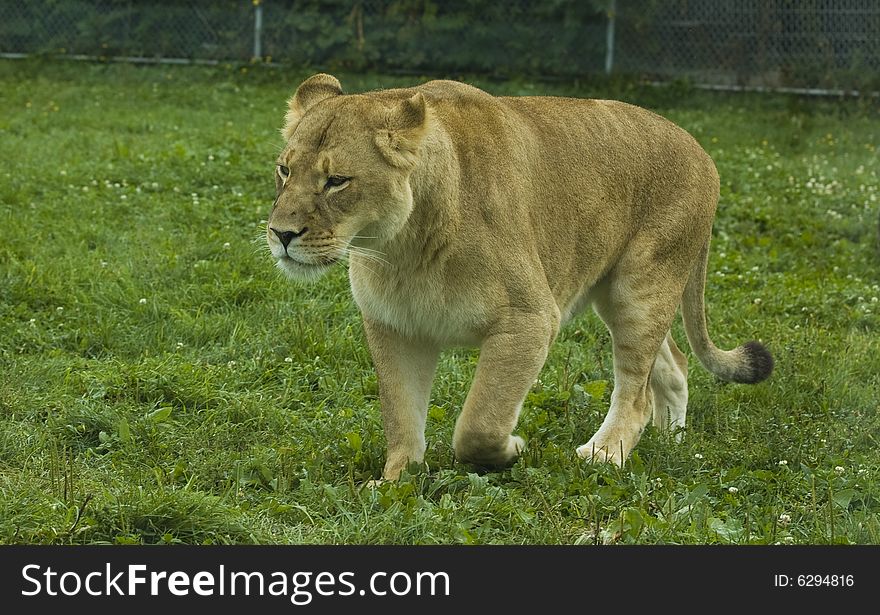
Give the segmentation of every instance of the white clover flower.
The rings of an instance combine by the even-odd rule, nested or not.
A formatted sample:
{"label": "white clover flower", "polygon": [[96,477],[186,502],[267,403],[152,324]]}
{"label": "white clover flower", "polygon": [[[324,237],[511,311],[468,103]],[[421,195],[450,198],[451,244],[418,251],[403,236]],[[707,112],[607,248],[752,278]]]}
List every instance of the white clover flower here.
{"label": "white clover flower", "polygon": [[839,475],[843,475],[846,471],[844,467],[840,466],[836,466],[834,469],[835,474]]}
{"label": "white clover flower", "polygon": [[705,457],[702,454],[698,453],[697,453],[694,455],[694,459],[701,460]]}
{"label": "white clover flower", "polygon": [[147,299],[146,298],[142,298],[139,300],[139,304],[144,305],[147,303]]}
{"label": "white clover flower", "polygon": [[226,242],[223,244],[223,248],[226,249],[230,248],[231,246],[230,242]]}
{"label": "white clover flower", "polygon": [[293,361],[294,360],[290,357],[287,357],[283,360],[287,363],[292,363]]}
{"label": "white clover flower", "polygon": [[784,513],[780,515],[778,519],[778,523],[783,526],[787,526],[791,523],[791,519],[790,515]]}
{"label": "white clover flower", "polygon": [[760,298],[756,298],[752,301],[755,305],[759,305],[762,303],[762,299]]}
{"label": "white clover flower", "polygon": [[735,494],[739,491],[737,487],[733,486],[732,486],[728,488],[728,492],[731,494]]}
{"label": "white clover flower", "polygon": [[778,463],[779,466],[786,466],[788,465],[788,461],[786,460],[780,460]]}

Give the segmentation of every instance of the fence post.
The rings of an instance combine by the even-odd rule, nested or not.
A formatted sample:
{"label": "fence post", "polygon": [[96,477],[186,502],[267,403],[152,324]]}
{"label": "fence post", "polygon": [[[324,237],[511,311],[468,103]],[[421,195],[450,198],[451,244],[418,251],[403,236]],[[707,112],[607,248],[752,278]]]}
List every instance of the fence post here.
{"label": "fence post", "polygon": [[252,0],[254,8],[254,31],[253,54],[253,59],[260,59],[262,56],[262,41],[263,13],[262,0]]}
{"label": "fence post", "polygon": [[606,75],[610,75],[613,69],[614,57],[615,24],[616,14],[616,0],[611,0],[606,13],[607,18],[606,27],[606,42],[605,71]]}

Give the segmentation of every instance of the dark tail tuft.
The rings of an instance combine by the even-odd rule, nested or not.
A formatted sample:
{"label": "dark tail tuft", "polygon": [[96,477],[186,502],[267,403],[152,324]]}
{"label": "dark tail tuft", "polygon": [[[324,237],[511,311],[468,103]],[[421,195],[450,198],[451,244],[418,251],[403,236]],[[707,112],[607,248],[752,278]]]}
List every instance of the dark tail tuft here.
{"label": "dark tail tuft", "polygon": [[751,384],[758,383],[768,378],[772,372],[774,367],[774,359],[767,349],[760,343],[756,341],[749,341],[741,346],[741,350],[746,359],[747,369],[738,372],[733,380],[740,383]]}

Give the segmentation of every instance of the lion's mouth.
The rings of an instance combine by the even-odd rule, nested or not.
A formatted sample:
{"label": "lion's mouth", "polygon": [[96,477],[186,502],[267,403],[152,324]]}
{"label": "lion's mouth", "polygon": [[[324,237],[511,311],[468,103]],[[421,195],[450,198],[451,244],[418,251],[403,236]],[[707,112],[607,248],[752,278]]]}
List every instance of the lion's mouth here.
{"label": "lion's mouth", "polygon": [[335,264],[339,261],[339,258],[331,256],[325,257],[321,257],[320,260],[311,262],[303,260],[286,253],[278,259],[278,260],[286,265],[290,265],[308,268],[319,268],[328,267]]}

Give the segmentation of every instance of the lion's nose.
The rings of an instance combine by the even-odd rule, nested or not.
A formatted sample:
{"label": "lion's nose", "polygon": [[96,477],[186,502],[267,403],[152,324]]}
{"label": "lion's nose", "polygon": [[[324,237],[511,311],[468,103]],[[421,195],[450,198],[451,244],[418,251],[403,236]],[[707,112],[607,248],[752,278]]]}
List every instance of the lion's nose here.
{"label": "lion's nose", "polygon": [[270,227],[270,230],[272,230],[281,242],[283,246],[286,250],[291,241],[296,238],[300,237],[305,234],[308,229],[304,227],[299,232],[291,231],[280,231],[274,228]]}

